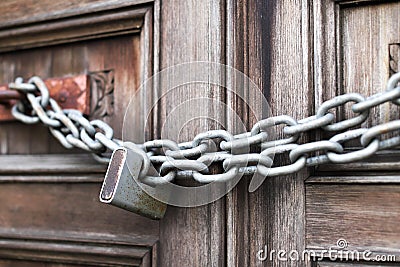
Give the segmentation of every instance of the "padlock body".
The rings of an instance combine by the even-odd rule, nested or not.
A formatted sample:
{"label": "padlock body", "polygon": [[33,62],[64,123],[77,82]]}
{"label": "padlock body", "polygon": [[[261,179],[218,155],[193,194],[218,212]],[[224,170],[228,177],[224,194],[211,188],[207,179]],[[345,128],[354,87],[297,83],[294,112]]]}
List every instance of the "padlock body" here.
{"label": "padlock body", "polygon": [[138,183],[138,179],[142,164],[142,159],[140,155],[126,148],[122,147],[115,150],[112,155],[102,187],[100,194],[100,202],[107,203],[135,213],[152,219],[159,219],[163,217],[166,211],[167,205],[151,197],[142,189]]}

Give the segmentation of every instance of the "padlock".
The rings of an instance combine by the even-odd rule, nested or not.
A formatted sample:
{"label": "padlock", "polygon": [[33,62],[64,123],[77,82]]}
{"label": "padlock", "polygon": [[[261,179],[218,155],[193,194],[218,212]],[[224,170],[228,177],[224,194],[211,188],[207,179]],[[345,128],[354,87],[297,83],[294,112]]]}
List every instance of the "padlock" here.
{"label": "padlock", "polygon": [[120,147],[113,152],[100,193],[100,202],[107,203],[135,213],[152,219],[160,219],[164,216],[167,206],[166,204],[161,202],[150,196],[144,191],[139,183],[139,176],[143,163],[143,155],[128,147]]}

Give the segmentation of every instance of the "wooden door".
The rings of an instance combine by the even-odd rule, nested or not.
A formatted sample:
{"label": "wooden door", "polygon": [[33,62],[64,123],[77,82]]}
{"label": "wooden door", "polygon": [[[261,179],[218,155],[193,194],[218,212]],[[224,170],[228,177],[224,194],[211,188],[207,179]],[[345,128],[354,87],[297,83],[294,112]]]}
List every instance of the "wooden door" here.
{"label": "wooden door", "polygon": [[[161,262],[168,264],[181,263],[192,266],[399,266],[399,202],[397,150],[387,153],[382,153],[367,161],[343,165],[331,165],[305,169],[294,174],[267,179],[255,193],[248,193],[249,180],[244,179],[224,198],[207,206],[191,209],[169,207],[166,218],[161,221],[160,242]],[[349,92],[358,92],[367,96],[385,89],[386,80],[399,69],[399,1],[340,1],[328,0],[310,1],[306,0],[290,1],[228,1],[214,3],[211,8],[206,4],[196,3],[197,11],[201,16],[187,16],[194,13],[192,4],[176,4],[174,30],[162,22],[163,43],[170,47],[176,39],[184,40],[185,46],[178,46],[173,53],[161,56],[162,67],[187,61],[206,60],[228,64],[246,73],[263,91],[269,102],[274,115],[286,114],[298,119],[313,115],[321,103],[337,95]],[[290,251],[320,253],[346,240],[348,250],[371,251],[370,260],[379,255],[387,261],[348,261],[337,259],[333,261],[327,256],[309,260],[284,260],[277,257],[264,261],[257,259],[257,253],[261,250],[290,253]],[[363,126],[367,127],[398,118],[399,111],[397,107],[388,104],[372,111],[370,118]],[[249,129],[253,123],[249,110],[224,95],[214,94],[215,98],[222,99],[248,121]],[[203,20],[208,20],[209,31],[201,32]],[[315,134],[304,137],[301,141],[314,140],[319,137]],[[194,133],[189,131],[184,133],[183,139],[193,138]],[[188,96],[178,96],[174,103],[182,102]],[[338,118],[348,117],[339,110],[337,114]],[[204,42],[210,49],[194,49],[203,46]],[[228,130],[234,131],[234,125],[229,125]],[[204,129],[204,125],[198,125],[196,129]],[[254,103],[259,103],[259,99],[253,98]]]}
{"label": "wooden door", "polygon": [[[51,137],[46,128],[12,122],[0,125],[1,162],[0,169],[0,266],[130,265],[139,266],[358,266],[397,266],[400,260],[399,226],[400,198],[398,152],[382,153],[368,161],[342,165],[330,165],[302,170],[294,174],[267,179],[255,193],[248,193],[249,179],[244,179],[222,199],[205,206],[194,208],[168,207],[165,218],[158,223],[98,202],[98,196],[105,168],[80,151],[66,151]],[[399,70],[400,42],[400,1],[310,0],[276,1],[253,0],[181,1],[122,0],[49,1],[5,0],[0,8],[0,84],[8,83],[18,76],[60,77],[81,74],[90,74],[93,92],[91,102],[91,117],[103,119],[114,127],[116,137],[121,137],[122,121],[129,98],[143,81],[158,71],[180,63],[195,61],[210,61],[229,65],[245,73],[259,86],[268,100],[274,115],[286,114],[298,119],[312,115],[323,101],[341,93],[358,92],[367,95],[383,90],[390,74]],[[395,256],[396,262],[332,261],[328,258],[301,261],[274,258],[264,261],[257,258],[259,250],[274,251],[319,252],[337,244],[338,239],[345,239],[349,249],[369,250],[375,255]],[[248,108],[226,95],[224,90],[209,90],[196,92],[197,97],[212,97],[225,103],[247,121],[249,129],[255,122]],[[186,100],[188,95],[182,94],[158,106],[146,138],[159,138],[161,124],[174,106]],[[386,105],[373,111],[364,127],[398,118],[399,109]],[[211,123],[200,121],[181,131],[180,140],[190,140],[196,133],[216,127]],[[210,108],[208,113],[228,125],[227,130],[234,131],[236,127],[223,115]],[[164,95],[163,87],[143,95],[144,100]],[[249,92],[253,104],[259,108],[259,100]],[[305,136],[302,141],[313,140],[318,136]]]}
{"label": "wooden door", "polygon": [[[305,193],[306,204],[305,208],[306,246],[317,250],[329,248],[341,239],[346,240],[348,250],[371,251],[370,261],[349,261],[348,265],[367,266],[394,266],[400,263],[400,236],[399,232],[400,200],[398,150],[387,152],[382,152],[370,160],[342,165],[331,165],[318,168],[316,172],[306,180]],[[383,1],[379,2],[365,1],[317,1],[314,5],[315,49],[320,52],[315,59],[315,73],[316,103],[338,94],[357,92],[367,96],[385,90],[387,79],[393,74],[399,72],[400,32],[400,1]],[[399,108],[395,105],[386,104],[372,110],[369,119],[362,125],[368,127],[393,120],[399,119]],[[330,266],[337,263],[322,261],[316,266]],[[343,262],[336,266],[346,266]]]}
{"label": "wooden door", "polygon": [[[151,266],[156,264],[156,246],[158,239],[159,223],[99,202],[99,193],[107,165],[98,164],[90,155],[77,150],[66,150],[53,138],[46,127],[39,125],[24,125],[15,121],[0,124],[1,155],[0,167],[0,266],[109,266],[113,265]],[[90,117],[103,120],[113,126],[115,137],[120,139],[125,106],[138,87],[156,68],[158,45],[155,33],[157,9],[152,1],[7,1],[1,3],[0,36],[0,84],[7,84],[19,76],[27,79],[36,74],[44,79],[89,74],[91,84]]]}

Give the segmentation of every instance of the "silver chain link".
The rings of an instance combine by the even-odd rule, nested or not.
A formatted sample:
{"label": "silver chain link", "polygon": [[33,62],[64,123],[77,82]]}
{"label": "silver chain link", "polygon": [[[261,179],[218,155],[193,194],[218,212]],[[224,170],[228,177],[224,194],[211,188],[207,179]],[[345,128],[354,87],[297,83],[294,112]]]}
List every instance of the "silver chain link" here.
{"label": "silver chain link", "polygon": [[[400,72],[389,78],[386,91],[366,98],[357,93],[350,93],[338,96],[324,102],[317,110],[316,115],[300,120],[284,115],[264,119],[256,123],[250,132],[235,135],[223,130],[213,130],[198,134],[192,141],[179,144],[171,140],[153,140],[140,145],[134,145],[136,150],[142,151],[143,165],[140,176],[141,181],[149,185],[165,184],[177,179],[191,178],[200,183],[220,182],[229,181],[239,174],[253,174],[258,173],[265,177],[291,174],[305,167],[329,163],[349,163],[367,158],[381,150],[394,148],[400,144],[400,136],[382,139],[382,134],[400,130],[400,120],[391,121],[369,128],[350,129],[363,123],[368,117],[371,109],[384,103],[391,102],[400,106]],[[113,129],[107,124],[99,120],[89,120],[77,110],[63,110],[49,94],[47,87],[39,77],[33,77],[25,84],[20,77],[8,86],[26,94],[29,104],[20,101],[12,109],[13,116],[24,123],[35,124],[40,122],[49,127],[51,133],[67,150],[76,147],[91,152],[97,161],[105,163],[109,162],[108,149],[112,151],[121,146],[133,146],[113,137]],[[337,133],[328,140],[323,140],[302,144],[296,143],[302,135],[317,130],[323,132]],[[341,107],[345,108],[345,103],[354,102],[350,109],[355,116],[335,123],[335,115],[329,111]],[[283,125],[283,138],[271,141],[267,132],[279,125]],[[343,147],[344,142],[358,139],[361,145],[359,150],[348,152]],[[273,159],[276,154],[288,154],[289,164],[279,166]],[[210,166],[218,162],[222,168],[220,173],[211,173]],[[153,176],[147,175],[151,163],[156,169],[159,175]]]}
{"label": "silver chain link", "polygon": [[23,83],[22,78],[17,78],[14,83],[9,83],[9,88],[20,91],[26,95],[29,104],[25,104],[21,101],[14,105],[11,111],[13,116],[20,121],[27,124],[36,124],[40,122],[47,126],[54,137],[60,142],[62,146],[68,149],[79,148],[93,153],[96,160],[103,163],[109,163],[109,156],[103,154],[108,149],[113,150],[122,145],[122,141],[117,139],[113,138],[114,132],[112,128],[106,123],[100,120],[93,120],[89,121],[80,111],[67,109],[63,110],[54,99],[50,97],[49,90],[41,78],[34,76],[27,83]]}

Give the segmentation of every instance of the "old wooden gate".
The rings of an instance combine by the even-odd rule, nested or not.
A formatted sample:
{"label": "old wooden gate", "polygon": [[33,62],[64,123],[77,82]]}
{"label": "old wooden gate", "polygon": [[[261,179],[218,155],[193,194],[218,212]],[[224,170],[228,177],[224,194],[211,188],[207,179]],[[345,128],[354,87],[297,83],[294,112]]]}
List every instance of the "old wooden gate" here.
{"label": "old wooden gate", "polygon": [[[400,198],[398,152],[382,153],[367,161],[341,165],[331,165],[307,169],[295,174],[267,179],[255,193],[248,193],[248,180],[244,179],[225,197],[209,205],[196,208],[168,207],[166,217],[158,222],[98,202],[98,195],[106,166],[97,163],[88,155],[79,151],[63,149],[43,126],[30,126],[15,122],[2,122],[0,126],[0,266],[73,266],[77,265],[188,266],[361,266],[395,266],[400,260]],[[210,61],[229,65],[247,74],[263,91],[275,115],[286,114],[299,119],[313,114],[323,101],[342,93],[357,92],[369,95],[383,90],[390,74],[400,71],[400,1],[338,0],[294,0],[274,1],[252,0],[183,1],[173,0],[81,0],[59,1],[3,0],[0,6],[0,84],[7,84],[19,76],[26,78],[36,75],[46,78],[89,74],[91,83],[90,116],[111,123],[118,138],[121,134],[123,116],[130,97],[144,80],[168,66],[191,61]],[[277,257],[263,261],[256,256],[260,250],[273,251],[322,251],[336,245],[338,240],[345,241],[349,248],[397,259],[392,263],[332,261],[327,257],[310,261],[284,260]],[[388,104],[373,111],[365,127],[399,118],[399,110]],[[148,132],[149,138],[157,138],[162,121],[173,107],[188,97],[183,93],[169,103],[159,106],[158,118]],[[223,91],[205,91],[203,95],[224,101],[252,125],[249,111],[224,95]],[[190,140],[196,133],[193,129],[203,131],[214,127],[200,122],[182,131],[180,138]],[[145,99],[164,92],[148,92]],[[337,118],[347,115],[338,109]]]}

